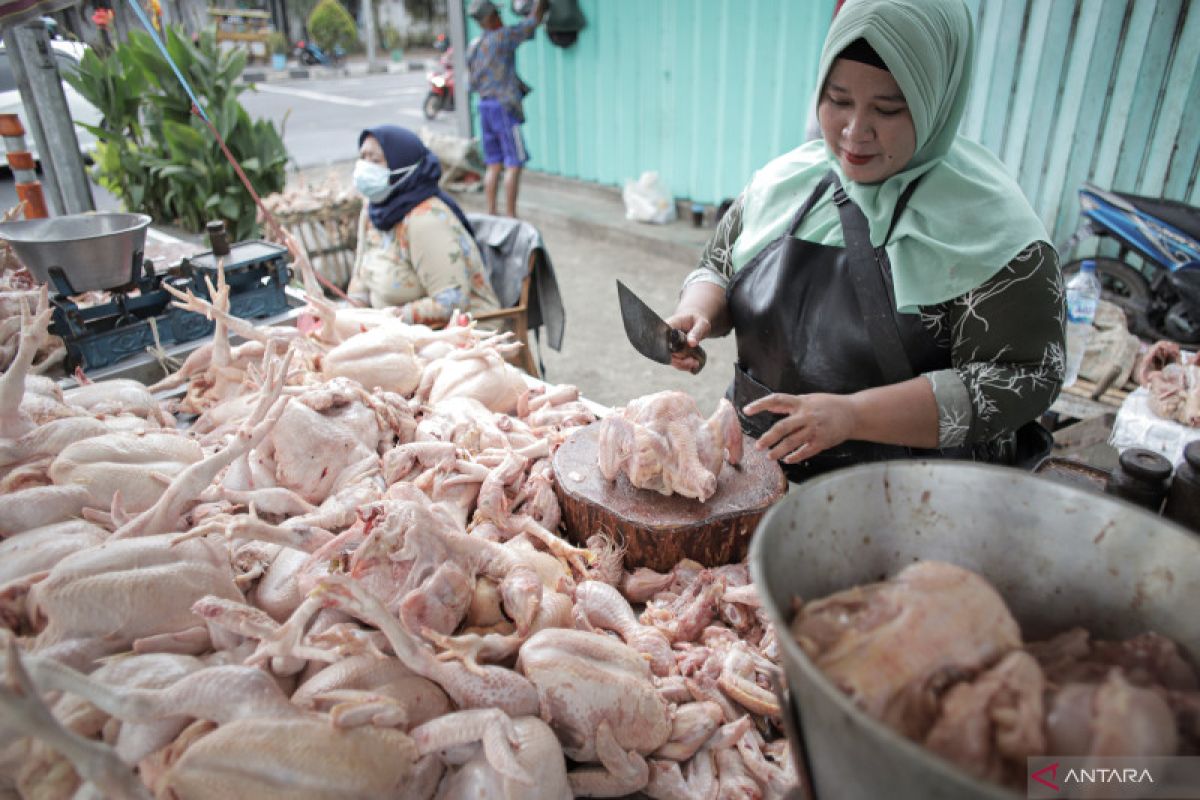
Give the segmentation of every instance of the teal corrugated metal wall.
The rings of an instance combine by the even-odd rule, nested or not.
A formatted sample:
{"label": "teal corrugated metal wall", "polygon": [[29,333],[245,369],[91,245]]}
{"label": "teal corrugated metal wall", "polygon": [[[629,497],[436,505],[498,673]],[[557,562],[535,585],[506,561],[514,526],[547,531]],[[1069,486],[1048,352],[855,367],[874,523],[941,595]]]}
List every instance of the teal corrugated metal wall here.
{"label": "teal corrugated metal wall", "polygon": [[1076,190],[1084,180],[1123,192],[1166,197],[1200,205],[1200,187],[1197,183],[1197,157],[1200,146],[1200,2],[1180,0],[969,0],[976,13],[979,46],[976,79],[963,133],[991,148],[1012,170],[1058,244],[1064,243],[1076,226],[1079,211]]}
{"label": "teal corrugated metal wall", "polygon": [[[711,204],[738,193],[759,166],[802,141],[818,58],[835,0],[579,0],[588,24],[573,46],[563,49],[551,45],[543,32],[518,50],[518,72],[535,89],[526,101],[525,137],[534,170],[617,186],[647,170],[657,170],[674,195]],[[470,22],[469,37],[477,36],[478,28]],[[516,19],[506,12],[505,22]]]}
{"label": "teal corrugated metal wall", "polygon": [[[518,69],[535,90],[527,101],[526,138],[537,170],[616,186],[648,169],[658,170],[675,195],[710,204],[737,193],[757,167],[802,141],[819,52],[834,0],[580,0],[589,25],[574,46],[565,50],[550,45],[543,33],[518,51]],[[1059,244],[1075,228],[1078,212],[1076,189],[1085,179],[1119,191],[1173,198],[1200,205],[1197,171],[1200,148],[1200,0],[967,0],[977,19],[977,66],[963,133],[986,144],[1010,167]]]}

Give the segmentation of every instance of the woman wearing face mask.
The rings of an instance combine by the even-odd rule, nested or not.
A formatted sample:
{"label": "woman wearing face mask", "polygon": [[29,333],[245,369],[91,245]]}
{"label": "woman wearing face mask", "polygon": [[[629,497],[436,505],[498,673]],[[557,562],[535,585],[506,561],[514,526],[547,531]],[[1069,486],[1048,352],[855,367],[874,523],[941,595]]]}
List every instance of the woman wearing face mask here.
{"label": "woman wearing face mask", "polygon": [[484,264],[469,223],[459,206],[437,186],[442,171],[438,160],[411,131],[395,126],[383,125],[363,131],[359,139],[360,150],[353,177],[355,186],[369,201],[360,220],[355,265],[348,292],[351,298],[375,307],[400,306],[403,321],[435,325],[447,323],[455,309],[476,313],[500,307],[486,274]]}
{"label": "woman wearing face mask", "polygon": [[[848,0],[832,23],[820,61],[818,115],[823,138],[800,147],[761,168],[723,219],[667,322],[688,334],[689,343],[734,332],[739,357],[729,394],[745,429],[796,480],[864,461],[941,456],[1015,464],[1045,447],[1049,437],[1032,422],[1053,402],[1063,378],[1064,302],[1057,256],[1038,217],[1006,170],[989,151],[956,135],[970,88],[974,47],[971,15],[962,0]],[[673,365],[686,371],[699,366],[695,358],[677,354]]]}

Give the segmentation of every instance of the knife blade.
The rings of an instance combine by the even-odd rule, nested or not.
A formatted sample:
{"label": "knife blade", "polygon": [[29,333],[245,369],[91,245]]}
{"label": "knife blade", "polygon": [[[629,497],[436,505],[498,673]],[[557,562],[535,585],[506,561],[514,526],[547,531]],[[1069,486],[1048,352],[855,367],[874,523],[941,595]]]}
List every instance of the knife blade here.
{"label": "knife blade", "polygon": [[701,348],[688,346],[685,332],[671,327],[643,301],[618,279],[617,284],[621,315],[627,337],[636,350],[647,358],[662,364],[670,364],[672,352],[696,358],[699,365],[691,372],[695,374],[700,371],[706,363],[706,352]]}

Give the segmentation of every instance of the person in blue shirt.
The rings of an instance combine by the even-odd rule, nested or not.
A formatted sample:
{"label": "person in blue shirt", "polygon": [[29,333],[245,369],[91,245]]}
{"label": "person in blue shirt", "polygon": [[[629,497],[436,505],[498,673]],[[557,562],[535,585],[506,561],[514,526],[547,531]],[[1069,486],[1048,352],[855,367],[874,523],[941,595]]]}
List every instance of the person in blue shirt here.
{"label": "person in blue shirt", "polygon": [[515,218],[521,170],[529,158],[519,126],[524,122],[523,97],[529,91],[517,75],[515,67],[515,51],[520,44],[532,38],[546,11],[546,0],[538,0],[532,14],[514,25],[504,26],[493,0],[473,0],[468,13],[483,27],[483,33],[467,48],[467,62],[471,89],[479,94],[478,108],[485,165],[485,187],[489,214],[497,215],[497,194],[502,165],[504,169],[506,215]]}

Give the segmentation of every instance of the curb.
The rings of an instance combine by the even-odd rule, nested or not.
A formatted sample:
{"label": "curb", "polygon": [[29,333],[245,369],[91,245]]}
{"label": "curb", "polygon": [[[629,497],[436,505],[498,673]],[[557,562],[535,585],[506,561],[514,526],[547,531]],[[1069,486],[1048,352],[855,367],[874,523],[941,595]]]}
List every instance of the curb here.
{"label": "curb", "polygon": [[393,62],[377,63],[374,69],[368,69],[365,63],[328,67],[289,66],[286,70],[278,70],[259,68],[248,68],[242,72],[241,80],[245,83],[261,83],[303,79],[318,79],[340,77],[363,76],[374,74],[399,74],[426,71],[427,63],[423,60],[409,60],[399,63]]}

